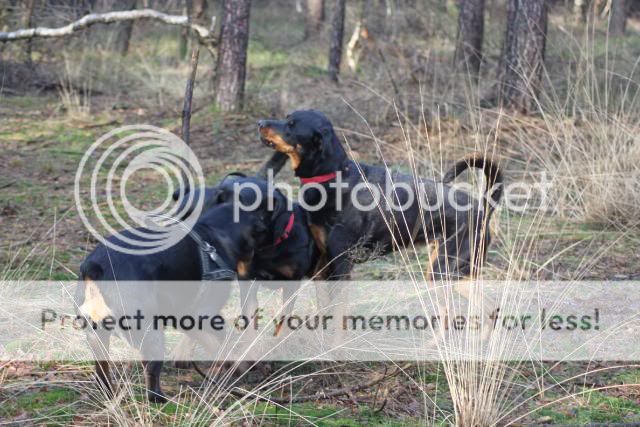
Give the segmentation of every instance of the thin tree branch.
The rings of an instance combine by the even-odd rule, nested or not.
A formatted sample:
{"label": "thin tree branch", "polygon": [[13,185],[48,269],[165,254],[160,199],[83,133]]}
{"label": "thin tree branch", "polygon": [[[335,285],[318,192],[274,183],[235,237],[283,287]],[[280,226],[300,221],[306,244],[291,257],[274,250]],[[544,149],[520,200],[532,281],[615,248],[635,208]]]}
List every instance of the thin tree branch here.
{"label": "thin tree branch", "polygon": [[190,66],[190,72],[185,91],[185,95],[182,114],[182,139],[188,146],[190,143],[190,123],[192,111],[192,103],[193,91],[195,83],[199,54],[199,49],[195,46],[192,50]]}
{"label": "thin tree branch", "polygon": [[155,20],[170,25],[174,25],[191,29],[196,36],[199,42],[211,50],[216,45],[217,41],[210,30],[198,24],[191,23],[187,16],[175,15],[170,15],[150,9],[140,9],[142,10],[123,11],[89,14],[65,26],[57,28],[51,28],[41,27],[25,29],[21,29],[9,32],[0,32],[0,42],[4,42],[37,38],[49,38],[66,36],[85,29],[96,24],[108,24],[118,22],[145,19]]}

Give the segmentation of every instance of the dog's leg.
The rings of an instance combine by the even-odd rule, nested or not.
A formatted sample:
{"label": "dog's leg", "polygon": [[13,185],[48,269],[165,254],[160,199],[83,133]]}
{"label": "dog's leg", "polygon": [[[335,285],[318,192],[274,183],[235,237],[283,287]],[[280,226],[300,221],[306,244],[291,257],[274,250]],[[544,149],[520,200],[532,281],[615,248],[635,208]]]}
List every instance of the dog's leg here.
{"label": "dog's leg", "polygon": [[161,389],[160,382],[160,377],[163,361],[154,359],[164,354],[164,331],[154,331],[145,335],[143,339],[141,351],[143,360],[142,362],[144,371],[148,398],[151,403],[163,403],[167,400]]}
{"label": "dog's leg", "polygon": [[109,361],[110,331],[96,330],[88,333],[87,336],[87,340],[91,351],[95,360],[95,374],[99,386],[110,400],[114,394],[114,389],[111,378]]}
{"label": "dog's leg", "polygon": [[147,361],[142,361],[145,377],[148,398],[151,403],[165,403],[167,400],[163,394],[160,387],[160,376],[163,363],[162,361]]}
{"label": "dog's leg", "polygon": [[336,327],[334,332],[329,342],[333,348],[337,348],[343,344],[344,338],[343,320],[344,320],[347,312],[348,300],[348,282],[343,281],[350,279],[350,275],[353,265],[350,251],[357,243],[360,237],[352,236],[344,232],[344,228],[336,227],[332,231],[328,241],[329,243],[327,252],[330,262],[330,272],[328,280],[325,284],[328,295],[332,319]]}
{"label": "dog's leg", "polygon": [[241,339],[243,343],[243,348],[246,349],[245,355],[246,361],[240,362],[237,369],[241,373],[245,372],[252,366],[250,361],[256,358],[252,356],[253,350],[257,337],[257,332],[253,326],[254,316],[258,316],[258,300],[257,296],[259,284],[254,281],[244,281],[240,283],[240,289],[241,311],[243,316],[247,319],[248,325],[242,333]]}

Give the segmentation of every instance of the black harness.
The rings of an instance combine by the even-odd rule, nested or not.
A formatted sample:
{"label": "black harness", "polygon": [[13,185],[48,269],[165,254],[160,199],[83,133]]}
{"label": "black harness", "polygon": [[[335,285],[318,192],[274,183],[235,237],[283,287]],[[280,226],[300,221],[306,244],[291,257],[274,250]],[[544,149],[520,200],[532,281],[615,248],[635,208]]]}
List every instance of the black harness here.
{"label": "black harness", "polygon": [[203,239],[193,228],[189,229],[181,220],[169,216],[161,215],[154,215],[172,221],[185,229],[197,245],[201,268],[201,281],[233,280],[237,278],[237,274],[235,270],[231,269],[218,253],[215,247]]}
{"label": "black harness", "polygon": [[237,278],[237,273],[227,265],[227,264],[218,253],[215,247],[201,238],[197,232],[191,229],[188,234],[195,241],[198,246],[198,252],[200,260],[202,277],[203,281],[233,280]]}

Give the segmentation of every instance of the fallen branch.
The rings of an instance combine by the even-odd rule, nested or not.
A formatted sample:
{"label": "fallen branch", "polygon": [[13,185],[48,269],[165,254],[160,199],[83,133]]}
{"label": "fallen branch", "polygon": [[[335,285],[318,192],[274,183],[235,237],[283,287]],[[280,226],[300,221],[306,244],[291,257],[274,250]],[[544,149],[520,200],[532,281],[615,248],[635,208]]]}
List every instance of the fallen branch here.
{"label": "fallen branch", "polygon": [[[117,22],[145,19],[155,20],[170,25],[178,26],[189,29],[195,34],[198,41],[211,50],[217,43],[212,31],[200,25],[195,24],[190,21],[187,16],[175,15],[170,15],[150,9],[140,9],[142,10],[119,11],[89,14],[84,16],[80,19],[62,27],[56,28],[51,28],[41,27],[26,29],[21,29],[9,32],[0,32],[0,42],[5,42],[21,40],[27,40],[35,38],[50,38],[67,36],[96,24],[109,24]],[[211,18],[213,23],[215,18]]]}

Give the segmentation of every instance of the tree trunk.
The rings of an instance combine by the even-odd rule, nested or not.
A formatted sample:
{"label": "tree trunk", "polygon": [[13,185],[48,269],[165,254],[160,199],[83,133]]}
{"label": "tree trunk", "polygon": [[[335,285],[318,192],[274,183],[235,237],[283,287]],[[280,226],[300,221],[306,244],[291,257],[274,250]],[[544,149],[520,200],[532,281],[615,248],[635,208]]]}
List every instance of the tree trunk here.
{"label": "tree trunk", "polygon": [[250,9],[251,0],[224,0],[223,7],[217,66],[216,69],[215,100],[217,107],[223,111],[231,111],[240,110],[243,104],[246,70]]}
{"label": "tree trunk", "polygon": [[[23,27],[30,28],[32,24],[33,13],[35,5],[35,0],[26,0],[25,5],[25,11],[23,16],[22,23]],[[25,60],[26,64],[30,67],[32,66],[32,40],[28,40],[25,49]]]}
{"label": "tree trunk", "polygon": [[626,28],[627,11],[626,9],[625,0],[611,0],[611,7],[609,19],[609,36],[621,36],[625,34]]}
{"label": "tree trunk", "polygon": [[[185,3],[184,13],[190,21],[200,25],[206,26],[207,24],[206,12],[208,7],[207,0],[186,0]],[[186,58],[189,48],[190,29],[188,28],[183,28],[180,35],[179,48],[179,58],[184,59]]]}
{"label": "tree trunk", "polygon": [[586,22],[586,12],[587,0],[574,0],[574,21],[578,24]]}
{"label": "tree trunk", "polygon": [[457,43],[455,56],[458,69],[470,73],[474,80],[477,80],[482,58],[482,49],[484,26],[484,12],[485,0],[460,0],[459,7],[458,28]]}
{"label": "tree trunk", "polygon": [[[117,24],[115,44],[113,48],[123,56],[127,55],[129,48],[130,40],[133,28],[133,21],[127,21]],[[136,0],[120,0],[114,3],[114,10],[128,11],[136,9]]]}
{"label": "tree trunk", "polygon": [[501,81],[499,91],[499,100],[504,107],[513,108],[525,113],[530,111],[534,106],[534,101],[539,93],[544,62],[547,28],[547,5],[545,0],[509,0],[508,6],[507,27],[504,42],[501,61]]}
{"label": "tree trunk", "polygon": [[346,0],[335,0],[332,21],[331,37],[329,55],[329,60],[328,73],[331,80],[337,82],[339,73],[342,54],[342,48],[344,33],[344,25],[346,4]]}
{"label": "tree trunk", "polygon": [[[178,55],[180,59],[185,59],[187,54],[188,47],[189,33],[189,28],[183,28],[180,35]],[[186,0],[183,9],[183,15],[187,16],[189,21],[193,21],[193,0]]]}
{"label": "tree trunk", "polygon": [[324,0],[306,0],[306,23],[305,32],[306,36],[317,34],[320,32],[323,23],[325,19],[324,6]]}

